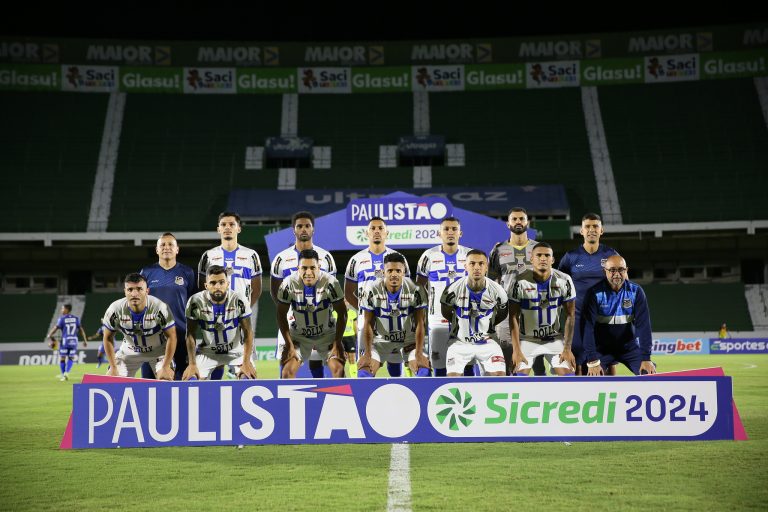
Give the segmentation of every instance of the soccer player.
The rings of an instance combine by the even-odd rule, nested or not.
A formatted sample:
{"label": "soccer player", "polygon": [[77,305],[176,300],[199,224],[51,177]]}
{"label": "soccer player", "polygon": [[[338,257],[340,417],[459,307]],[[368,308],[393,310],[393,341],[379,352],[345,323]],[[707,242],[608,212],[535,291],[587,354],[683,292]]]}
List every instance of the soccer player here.
{"label": "soccer player", "polygon": [[582,217],[580,233],[584,239],[583,244],[577,248],[567,252],[559,263],[558,270],[570,275],[576,290],[575,313],[575,326],[573,336],[572,350],[576,360],[576,370],[577,374],[587,373],[582,367],[585,362],[585,357],[582,340],[584,327],[581,313],[584,299],[588,290],[593,286],[604,279],[604,273],[605,263],[609,257],[618,253],[612,248],[600,243],[600,238],[604,232],[600,216],[595,213],[587,213]]}
{"label": "soccer player", "polygon": [[575,359],[571,349],[575,318],[575,307],[576,291],[570,276],[553,268],[554,260],[553,251],[549,243],[539,242],[534,247],[532,254],[533,269],[525,271],[519,274],[509,290],[510,306],[509,322],[513,348],[513,360],[515,375],[528,375],[531,368],[530,364],[538,355],[548,359],[551,368],[559,375],[573,375],[575,371]]}
{"label": "soccer player", "polygon": [[71,314],[72,308],[71,304],[63,304],[60,311],[61,315],[47,336],[50,341],[49,346],[54,349],[56,341],[54,335],[58,330],[62,330],[61,342],[59,345],[60,367],[61,371],[60,380],[64,381],[69,379],[69,373],[74,363],[75,357],[77,356],[78,334],[82,335],[83,341],[83,346],[87,348],[87,337],[85,332],[78,317]]}
{"label": "soccer player", "polygon": [[[185,315],[188,320],[186,347],[189,364],[183,375],[183,379],[208,379],[215,368],[221,368],[225,365],[233,365],[239,368],[236,377],[254,379],[257,375],[251,357],[253,350],[253,331],[250,319],[251,313],[250,304],[242,296],[229,288],[229,278],[224,267],[217,265],[210,265],[207,270],[205,290],[191,296],[186,306]],[[202,342],[198,345],[196,338],[198,327],[202,334]]]}
{"label": "soccer player", "polygon": [[[342,343],[347,314],[341,286],[335,277],[321,270],[318,253],[312,249],[305,249],[299,253],[298,270],[283,281],[278,290],[277,321],[285,342],[281,356],[282,378],[294,378],[302,361],[307,360],[314,348],[328,365],[333,377],[340,378],[344,376],[344,349]],[[289,326],[288,319],[289,308],[293,310],[293,321]],[[337,315],[335,321],[331,313],[332,309],[336,311]]]}
{"label": "soccer player", "polygon": [[643,373],[651,374],[656,373],[655,365],[651,362],[652,336],[650,316],[646,297],[642,288],[628,279],[627,274],[628,268],[625,259],[617,254],[607,258],[604,274],[606,278],[589,289],[584,300],[583,311],[585,327],[583,341],[589,376],[604,375],[608,365],[614,362],[622,363],[636,375]]}
{"label": "soccer player", "polygon": [[[527,233],[529,221],[526,209],[521,207],[512,207],[508,213],[507,220],[507,226],[510,231],[510,238],[495,245],[490,253],[489,276],[501,285],[507,292],[518,274],[531,267],[531,253],[536,241],[528,238]],[[500,345],[504,353],[508,376],[513,372],[511,339],[508,322],[504,322],[497,327]],[[545,375],[545,368],[540,357],[534,364],[534,374],[539,375]]]}
{"label": "soccer player", "polygon": [[457,280],[443,291],[441,298],[441,310],[443,317],[450,321],[449,344],[447,352],[447,376],[461,376],[466,366],[471,363],[479,364],[484,375],[501,376],[506,375],[504,355],[496,339],[496,326],[506,318],[508,313],[508,297],[502,286],[487,277],[488,265],[487,255],[482,251],[475,249],[468,251],[465,267],[468,275]]}
{"label": "soccer player", "polygon": [[[152,363],[157,380],[173,380],[174,374],[171,364],[177,340],[174,319],[169,307],[159,299],[149,295],[146,280],[140,273],[130,273],[124,279],[125,298],[115,301],[108,307],[102,320],[104,331],[103,343],[109,364],[107,375],[127,377],[133,377],[143,362]],[[114,343],[115,333],[118,329],[125,337],[119,349],[115,351]]]}
{"label": "soccer player", "polygon": [[[165,232],[158,238],[156,246],[157,262],[141,269],[139,273],[145,277],[150,294],[160,299],[168,305],[175,320],[176,338],[178,342],[173,358],[175,365],[174,380],[181,380],[182,376],[187,365],[187,351],[183,342],[186,338],[186,320],[184,312],[188,300],[197,290],[195,271],[190,267],[176,261],[180,249],[175,236],[169,232]],[[154,378],[150,365],[145,363],[142,367],[142,378]]]}
{"label": "soccer player", "polygon": [[[99,346],[97,353],[97,369],[106,361],[106,356],[104,348],[103,341]],[[88,341],[103,339],[103,328],[101,325],[97,331],[97,332],[87,338]],[[142,372],[143,370],[143,364],[142,366]]]}
{"label": "soccer player", "polygon": [[[270,291],[273,301],[278,305],[277,293],[282,281],[298,270],[299,253],[307,248],[318,252],[320,269],[325,272],[329,273],[335,277],[337,269],[333,256],[327,251],[313,244],[315,216],[307,211],[299,211],[292,216],[292,224],[295,240],[295,244],[280,252],[271,262]],[[313,350],[309,362],[310,370],[314,378],[322,378],[324,374],[321,360],[317,352]],[[278,360],[282,353],[285,342],[280,331],[278,331],[276,353]],[[293,320],[289,311],[288,323]]]}
{"label": "soccer player", "polygon": [[383,362],[401,364],[405,361],[416,376],[425,377],[429,376],[429,361],[424,352],[425,311],[427,307],[426,293],[424,289],[405,276],[406,260],[400,253],[393,252],[384,257],[384,277],[368,283],[364,288],[359,304],[360,308],[364,315],[364,325],[362,335],[364,349],[358,360],[358,377],[374,377]]}
{"label": "soccer player", "polygon": [[[386,247],[388,232],[386,224],[381,217],[372,217],[365,232],[369,242],[368,248],[361,250],[352,257],[347,265],[345,273],[344,296],[348,303],[358,311],[357,335],[358,347],[362,344],[361,334],[365,315],[359,314],[359,304],[358,300],[367,281],[372,281],[383,277],[383,260],[386,255],[395,251]],[[388,370],[391,376],[396,377],[401,375],[403,367],[399,364],[389,363]],[[409,267],[406,259],[406,277],[410,277]]]}
{"label": "soccer player", "polygon": [[446,376],[446,358],[449,334],[449,323],[442,315],[439,301],[445,288],[462,277],[467,275],[465,270],[466,256],[470,249],[459,244],[462,233],[459,220],[454,217],[446,217],[441,221],[439,234],[442,243],[425,251],[420,258],[417,267],[417,284],[429,288],[428,303],[428,328],[429,350],[431,361],[435,376]]}

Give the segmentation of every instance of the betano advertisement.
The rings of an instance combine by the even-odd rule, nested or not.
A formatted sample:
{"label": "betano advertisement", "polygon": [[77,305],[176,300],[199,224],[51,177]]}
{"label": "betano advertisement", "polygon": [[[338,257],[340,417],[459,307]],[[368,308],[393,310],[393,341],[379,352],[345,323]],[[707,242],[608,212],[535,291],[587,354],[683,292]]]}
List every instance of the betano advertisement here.
{"label": "betano advertisement", "polygon": [[40,91],[161,93],[207,94],[280,94],[284,93],[319,94],[381,93],[422,91],[439,92],[531,89],[648,83],[768,76],[768,50],[760,49],[751,51],[710,53],[658,54],[626,58],[604,59],[545,60],[514,64],[477,64],[425,65],[394,67],[315,67],[281,68],[231,67],[144,67],[85,64],[63,64],[59,65],[0,63],[0,90]]}
{"label": "betano advertisement", "polygon": [[315,444],[344,443],[650,440],[717,440],[734,439],[731,377],[658,376],[651,378],[636,377],[592,378],[530,378],[350,379],[183,382],[156,382],[94,377],[95,383],[75,384],[72,420],[61,447],[94,448],[267,444]]}

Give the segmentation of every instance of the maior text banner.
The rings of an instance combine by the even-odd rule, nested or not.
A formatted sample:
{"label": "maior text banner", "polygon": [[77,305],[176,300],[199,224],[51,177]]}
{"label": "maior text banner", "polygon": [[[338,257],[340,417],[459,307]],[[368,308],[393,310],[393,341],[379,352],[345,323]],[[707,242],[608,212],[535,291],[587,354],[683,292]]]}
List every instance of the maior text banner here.
{"label": "maior text banner", "polygon": [[269,444],[385,443],[605,440],[713,440],[734,439],[731,377],[656,377],[652,379],[632,377],[598,378],[560,378],[348,379],[185,382],[124,381],[75,385],[71,437],[71,448],[91,448]]}

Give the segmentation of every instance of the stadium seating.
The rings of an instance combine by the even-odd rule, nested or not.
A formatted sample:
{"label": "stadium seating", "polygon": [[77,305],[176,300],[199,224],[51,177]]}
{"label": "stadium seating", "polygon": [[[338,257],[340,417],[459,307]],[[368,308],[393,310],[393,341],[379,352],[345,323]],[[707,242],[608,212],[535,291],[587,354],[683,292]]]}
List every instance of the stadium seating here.
{"label": "stadium seating", "polygon": [[85,308],[83,313],[82,322],[88,336],[94,334],[101,325],[101,320],[109,305],[114,301],[125,296],[122,293],[90,293],[86,294]]}
{"label": "stadium seating", "polygon": [[681,83],[603,87],[599,89],[600,104],[624,223],[652,223],[767,219],[768,203],[764,198],[768,186],[768,135],[753,81],[749,78]]}
{"label": "stadium seating", "polygon": [[732,331],[753,330],[745,298],[743,283],[718,283],[716,284],[649,284],[643,286],[647,296],[651,315],[652,329],[657,332],[694,331],[708,331],[714,335],[722,322],[726,322]]}
{"label": "stadium seating", "polygon": [[6,322],[0,342],[40,342],[40,349],[44,348],[43,342],[48,331],[51,320],[56,307],[57,299],[56,294],[0,294],[0,307],[12,321]]}
{"label": "stadium seating", "polygon": [[31,231],[68,232],[85,231],[87,223],[95,174],[99,155],[108,96],[103,94],[22,92],[3,92],[0,96],[0,110],[3,120],[0,126],[0,172],[5,178],[5,195],[14,199],[12,208],[4,208],[0,220],[0,232],[27,232]]}

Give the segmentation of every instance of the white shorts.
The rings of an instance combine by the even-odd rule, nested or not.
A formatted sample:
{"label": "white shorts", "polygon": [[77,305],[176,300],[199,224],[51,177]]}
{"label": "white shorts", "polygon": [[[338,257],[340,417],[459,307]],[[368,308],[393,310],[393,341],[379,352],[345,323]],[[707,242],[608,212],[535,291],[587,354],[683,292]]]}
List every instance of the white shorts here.
{"label": "white shorts", "polygon": [[200,379],[208,379],[212,371],[219,366],[230,365],[238,367],[242,365],[243,361],[242,345],[238,351],[232,351],[222,354],[217,354],[210,352],[198,353],[196,356],[196,363],[200,375]]}
{"label": "white shorts", "polygon": [[505,320],[496,325],[495,329],[498,340],[502,343],[511,343],[511,336],[509,322],[506,318]]}
{"label": "white shorts", "polygon": [[562,340],[556,340],[548,342],[540,343],[522,340],[520,342],[522,352],[528,363],[521,362],[519,366],[515,371],[519,371],[532,368],[533,361],[536,357],[541,356],[548,360],[551,368],[561,368],[573,370],[568,363],[561,360],[560,355],[564,349],[564,344]]}
{"label": "white shorts", "polygon": [[[275,355],[276,359],[279,361],[281,360],[282,354],[285,344],[285,340],[283,336],[281,331],[278,331],[277,338],[277,343]],[[322,360],[319,354],[316,350],[312,350],[309,359],[311,361]],[[322,362],[325,364],[325,361]]]}
{"label": "white shorts", "polygon": [[506,365],[502,351],[498,343],[494,339],[490,339],[485,343],[481,344],[458,342],[454,342],[448,347],[446,368],[448,373],[463,375],[465,367],[471,363],[478,363],[481,367],[484,374],[492,372],[500,372],[505,373],[506,369]]}
{"label": "white shorts", "polygon": [[[165,347],[161,346],[157,347],[153,347],[152,351],[143,353],[135,352],[131,350],[123,351],[124,343],[115,354],[115,366],[120,377],[134,377],[136,373],[143,363],[147,362],[154,368],[155,376],[163,366]],[[174,366],[172,361],[171,366]]]}
{"label": "white shorts", "polygon": [[378,341],[374,341],[370,357],[380,363],[401,363],[416,360],[415,349],[410,349],[407,354],[404,351],[404,346],[413,346],[413,342],[407,343]]}
{"label": "white shorts", "polygon": [[430,325],[428,334],[429,342],[429,350],[431,357],[432,368],[443,369],[446,367],[446,363],[449,338],[449,330],[450,324],[446,322],[440,324]]}
{"label": "white shorts", "polygon": [[[295,350],[301,361],[313,360],[313,355],[316,354],[322,361],[326,362],[333,345],[335,334],[331,333],[325,336],[314,338],[303,337],[292,332],[290,332],[293,341]],[[280,352],[278,357],[282,357],[282,352]]]}

